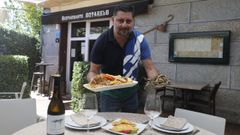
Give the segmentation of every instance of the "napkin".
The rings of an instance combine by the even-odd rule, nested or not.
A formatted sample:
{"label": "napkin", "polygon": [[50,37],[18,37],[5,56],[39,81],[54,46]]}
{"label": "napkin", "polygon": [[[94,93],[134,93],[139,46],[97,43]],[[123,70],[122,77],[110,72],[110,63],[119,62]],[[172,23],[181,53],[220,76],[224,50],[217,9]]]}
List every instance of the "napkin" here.
{"label": "napkin", "polygon": [[170,115],[164,123],[160,124],[162,128],[164,128],[170,130],[179,130],[183,129],[183,128],[187,122],[188,121],[184,118],[182,118],[174,117]]}
{"label": "napkin", "polygon": [[[87,123],[87,118],[84,116],[78,113],[70,115],[70,117],[78,126],[79,124],[79,127],[83,128],[87,128],[88,127]],[[89,123],[89,127],[94,127],[100,125],[100,122],[93,119],[90,119],[88,122]]]}

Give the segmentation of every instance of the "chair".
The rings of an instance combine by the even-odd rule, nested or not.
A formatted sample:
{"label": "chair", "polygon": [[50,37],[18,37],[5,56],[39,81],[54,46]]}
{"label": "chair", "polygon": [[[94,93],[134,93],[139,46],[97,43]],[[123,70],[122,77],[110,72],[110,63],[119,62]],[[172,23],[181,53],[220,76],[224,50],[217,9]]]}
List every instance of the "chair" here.
{"label": "chair", "polygon": [[49,79],[48,90],[47,94],[49,98],[50,100],[51,98],[54,87],[54,81],[55,77],[61,75],[59,74],[53,74],[49,76]]}
{"label": "chair", "polygon": [[183,102],[181,101],[183,101],[182,97],[183,97],[182,93],[180,94],[178,94],[176,90],[174,88],[162,87],[164,88],[160,88],[156,90],[156,93],[163,92],[162,96],[161,94],[162,104],[162,109],[164,112],[165,101],[171,101],[173,103],[172,110],[174,111],[176,107],[178,104],[182,104]]}
{"label": "chair", "polygon": [[[36,89],[40,90],[37,92],[42,93],[43,93],[43,86],[44,88],[43,83],[44,79],[43,81],[44,76],[43,78],[44,74],[43,72],[33,72],[33,74],[31,82],[30,91],[35,91]],[[38,81],[36,80],[40,79],[40,83],[38,86]]]}
{"label": "chair", "polygon": [[8,135],[12,134],[17,131],[21,129],[37,122],[36,105],[36,100],[34,99],[28,98],[30,99],[6,99],[0,100],[0,109],[1,107],[0,116],[0,133],[3,135]]}
{"label": "chair", "polygon": [[18,99],[22,99],[23,95],[27,85],[27,82],[23,82],[23,83],[20,93],[15,93],[15,98]]}
{"label": "chair", "polygon": [[179,117],[186,118],[188,122],[194,125],[207,130],[214,133],[218,135],[224,135],[225,129],[226,119],[221,117],[211,115],[203,113],[192,111],[184,109],[176,108],[174,116]]}
{"label": "chair", "polygon": [[27,85],[27,82],[23,82],[22,87],[20,92],[0,92],[1,95],[15,95],[15,98],[18,99],[22,99],[23,95]]}
{"label": "chair", "polygon": [[[221,81],[217,83],[213,86],[215,87],[210,87],[209,85],[205,86],[202,90],[198,92],[192,93],[192,97],[188,100],[186,104],[188,105],[186,106],[194,107],[198,109],[208,109],[208,113],[215,115],[215,98],[218,90],[221,84]],[[193,109],[192,107],[191,109]]]}

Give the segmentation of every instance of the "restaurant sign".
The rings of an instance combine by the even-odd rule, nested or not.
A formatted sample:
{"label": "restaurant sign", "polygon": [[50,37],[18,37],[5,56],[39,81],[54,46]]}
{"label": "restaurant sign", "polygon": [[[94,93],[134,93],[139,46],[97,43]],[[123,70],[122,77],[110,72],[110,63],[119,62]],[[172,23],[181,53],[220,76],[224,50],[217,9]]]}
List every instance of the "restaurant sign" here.
{"label": "restaurant sign", "polygon": [[61,18],[62,21],[72,21],[82,19],[88,19],[102,17],[106,17],[110,15],[110,9],[105,9],[107,10],[102,10],[92,11],[84,13],[73,15],[63,15]]}
{"label": "restaurant sign", "polygon": [[[114,3],[102,5],[95,6],[76,9],[65,11],[56,12],[52,13],[47,13],[42,15],[42,24],[57,24],[65,22],[74,21],[86,20],[90,19],[105,18],[110,17],[114,14],[113,13],[114,8],[120,4],[122,3],[117,2],[119,3]],[[147,0],[140,0],[136,1],[129,1],[128,4],[134,7],[135,15],[146,13],[148,9],[148,5],[149,1]]]}

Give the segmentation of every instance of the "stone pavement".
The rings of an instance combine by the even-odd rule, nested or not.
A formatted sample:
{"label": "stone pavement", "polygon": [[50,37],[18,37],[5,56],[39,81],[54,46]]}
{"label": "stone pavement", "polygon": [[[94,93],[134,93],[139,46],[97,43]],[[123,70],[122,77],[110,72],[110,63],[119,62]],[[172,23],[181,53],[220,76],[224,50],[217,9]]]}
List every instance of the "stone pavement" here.
{"label": "stone pavement", "polygon": [[[37,115],[39,116],[41,120],[44,119],[48,118],[47,117],[47,109],[50,102],[49,98],[46,96],[38,95],[37,92],[33,92],[32,90],[31,94],[31,98],[35,98],[36,100]],[[65,110],[65,115],[68,115],[73,113],[73,111],[71,110]],[[63,101],[65,104],[68,103],[70,104],[71,100],[65,100]],[[66,107],[64,108],[68,108],[70,107]]]}

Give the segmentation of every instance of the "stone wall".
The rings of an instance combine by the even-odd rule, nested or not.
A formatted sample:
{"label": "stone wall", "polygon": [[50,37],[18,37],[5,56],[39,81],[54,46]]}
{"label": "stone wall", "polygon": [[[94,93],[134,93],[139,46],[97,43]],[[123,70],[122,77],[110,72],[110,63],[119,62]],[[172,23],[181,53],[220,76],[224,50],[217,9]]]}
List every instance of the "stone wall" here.
{"label": "stone wall", "polygon": [[[170,22],[166,33],[154,31],[146,35],[151,47],[153,60],[159,70],[164,74],[168,75],[171,80],[179,80],[189,82],[211,82],[222,81],[222,84],[216,98],[216,114],[226,118],[228,122],[240,123],[240,52],[240,4],[240,0],[155,0],[153,6],[149,8],[148,14],[142,15],[136,17],[136,27],[139,31],[143,32],[155,26],[164,22],[169,14],[174,14],[174,19]],[[168,62],[168,51],[169,33],[184,32],[213,31],[221,31],[224,30],[231,30],[230,53],[230,61],[229,65],[194,64],[172,63]]]}
{"label": "stone wall", "polygon": [[59,49],[59,43],[56,43],[55,40],[55,34],[59,28],[55,25],[57,24],[52,24],[54,25],[43,25],[42,28],[42,57],[44,61],[44,62],[48,63],[52,63],[55,65],[51,66],[47,66],[46,73],[46,80],[50,79],[48,77],[48,76],[57,72],[58,71],[58,67]]}

